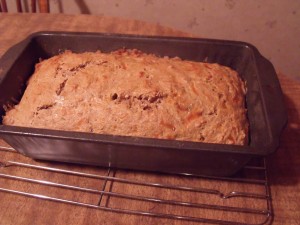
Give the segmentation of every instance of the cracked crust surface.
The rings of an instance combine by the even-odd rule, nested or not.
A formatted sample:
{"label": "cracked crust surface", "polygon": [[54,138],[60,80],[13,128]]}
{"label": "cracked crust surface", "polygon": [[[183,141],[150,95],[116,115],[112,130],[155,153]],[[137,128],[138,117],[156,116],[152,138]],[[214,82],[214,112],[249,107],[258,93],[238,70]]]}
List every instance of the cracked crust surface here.
{"label": "cracked crust surface", "polygon": [[19,104],[8,111],[3,119],[3,124],[9,125],[72,131],[78,131],[108,134],[192,141],[243,145],[247,142],[248,125],[245,106],[245,86],[236,72],[226,66],[182,60],[178,58],[159,57],[141,52],[137,50],[119,50],[108,54],[99,52],[75,54],[69,51],[38,63]]}

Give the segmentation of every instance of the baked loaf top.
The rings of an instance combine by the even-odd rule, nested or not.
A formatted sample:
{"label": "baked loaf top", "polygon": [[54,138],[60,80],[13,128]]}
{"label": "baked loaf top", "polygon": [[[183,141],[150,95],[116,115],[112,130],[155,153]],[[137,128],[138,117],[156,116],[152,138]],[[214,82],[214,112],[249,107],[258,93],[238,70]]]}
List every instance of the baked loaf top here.
{"label": "baked loaf top", "polygon": [[218,143],[242,145],[247,141],[248,126],[244,101],[245,97],[245,86],[235,71],[227,67],[219,65],[182,60],[178,58],[159,57],[136,50],[128,50],[122,49],[111,53],[91,52],[76,54],[69,51],[38,63],[19,104],[8,110],[3,119],[3,124],[28,127],[119,135],[181,140],[212,143]]}

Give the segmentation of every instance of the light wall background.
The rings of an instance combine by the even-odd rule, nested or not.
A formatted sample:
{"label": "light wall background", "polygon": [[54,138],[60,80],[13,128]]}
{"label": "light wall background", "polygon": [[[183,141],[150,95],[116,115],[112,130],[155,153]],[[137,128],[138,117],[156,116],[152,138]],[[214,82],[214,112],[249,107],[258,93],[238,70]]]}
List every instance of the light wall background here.
{"label": "light wall background", "polygon": [[[191,0],[50,0],[50,9],[51,13],[79,14],[80,13],[136,19],[152,23],[156,23],[176,29],[188,32],[196,36],[207,38],[238,40],[248,42],[256,46],[263,55],[270,60],[278,71],[294,78],[300,80],[300,0]],[[9,4],[13,5],[15,1],[9,0]]]}

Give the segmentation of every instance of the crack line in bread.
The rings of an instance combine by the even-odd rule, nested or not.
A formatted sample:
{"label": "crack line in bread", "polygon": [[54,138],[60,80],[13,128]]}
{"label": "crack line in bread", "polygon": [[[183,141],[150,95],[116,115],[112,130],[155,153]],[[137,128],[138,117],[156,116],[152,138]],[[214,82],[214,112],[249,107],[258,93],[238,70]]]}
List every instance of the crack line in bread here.
{"label": "crack line in bread", "polygon": [[152,94],[147,94],[133,95],[121,93],[122,94],[113,93],[111,96],[111,100],[115,101],[116,104],[118,104],[122,102],[128,103],[131,108],[132,102],[138,101],[140,106],[143,110],[147,110],[151,109],[153,105],[159,104],[163,102],[161,101],[168,97],[168,94],[165,94],[160,92],[156,92]]}
{"label": "crack line in bread", "polygon": [[79,70],[80,69],[85,69],[87,65],[88,65],[92,62],[91,61],[87,61],[84,63],[80,64],[77,66],[70,69],[71,72],[74,72]]}
{"label": "crack line in bread", "polygon": [[66,79],[58,86],[60,87],[56,90],[56,94],[59,95],[60,95],[64,88],[68,79]]}
{"label": "crack line in bread", "polygon": [[42,110],[49,109],[56,105],[56,103],[50,103],[52,104],[47,104],[37,107],[36,111],[37,110],[38,111]]}

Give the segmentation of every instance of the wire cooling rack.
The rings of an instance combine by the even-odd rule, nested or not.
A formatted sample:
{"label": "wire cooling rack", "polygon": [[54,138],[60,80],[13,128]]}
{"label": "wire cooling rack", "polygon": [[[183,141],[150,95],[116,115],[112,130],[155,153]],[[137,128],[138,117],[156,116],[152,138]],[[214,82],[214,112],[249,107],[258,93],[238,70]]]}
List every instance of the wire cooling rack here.
{"label": "wire cooling rack", "polygon": [[[69,165],[67,170],[64,164],[35,161],[31,160],[27,164],[28,158],[21,155],[12,148],[0,145],[0,152],[3,156],[0,161],[0,191],[9,194],[21,195],[25,197],[36,198],[42,201],[53,201],[59,204],[71,204],[80,207],[86,207],[118,213],[132,214],[177,220],[216,224],[240,225],[245,224],[270,224],[272,219],[272,206],[265,159],[258,159],[254,160],[235,176],[227,178],[198,176],[186,174],[160,174],[101,168],[94,167],[93,172],[84,172],[84,166],[73,166]],[[87,180],[95,180],[100,182],[98,187],[86,187]],[[84,202],[79,199],[84,194],[92,195],[93,202]],[[65,176],[64,183],[50,180],[56,176]],[[60,189],[61,196],[50,195],[53,188]],[[30,185],[30,189],[20,190],[19,182]],[[33,189],[33,185],[42,186],[46,192],[40,194],[39,189]],[[25,174],[17,175],[20,170],[28,170],[35,172]],[[76,182],[71,184],[67,183],[69,177],[76,177]],[[66,195],[66,191],[79,193],[79,195]],[[9,160],[10,155],[19,157],[12,157],[14,161]],[[31,177],[27,174],[35,174]],[[5,187],[8,182],[10,186]]]}

